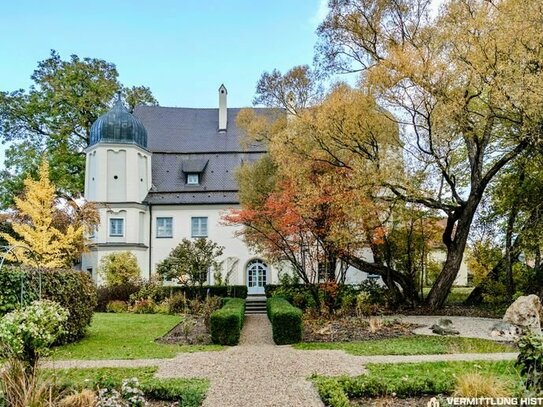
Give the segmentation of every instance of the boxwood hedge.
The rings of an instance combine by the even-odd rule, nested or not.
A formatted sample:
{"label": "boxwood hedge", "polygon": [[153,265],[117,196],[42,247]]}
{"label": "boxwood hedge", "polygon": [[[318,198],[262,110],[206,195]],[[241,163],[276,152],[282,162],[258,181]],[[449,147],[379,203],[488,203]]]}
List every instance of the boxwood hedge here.
{"label": "boxwood hedge", "polygon": [[278,345],[290,344],[300,342],[302,338],[302,311],[289,303],[286,299],[279,297],[267,298],[267,313],[272,325],[273,337],[274,341]]}
{"label": "boxwood hedge", "polygon": [[22,296],[22,305],[28,304],[39,298],[40,280],[41,284],[42,298],[51,300],[58,303],[69,311],[70,315],[65,327],[66,333],[59,339],[59,343],[68,343],[79,339],[84,336],[86,328],[90,323],[97,299],[96,288],[92,280],[88,274],[80,271],[70,270],[43,270],[39,272],[35,269],[12,266],[4,266],[0,273],[0,316],[11,311],[20,306]]}
{"label": "boxwood hedge", "polygon": [[216,344],[236,346],[239,340],[244,319],[245,309],[245,300],[237,298],[225,298],[223,307],[211,314],[210,322],[211,328],[211,334],[212,342]]}

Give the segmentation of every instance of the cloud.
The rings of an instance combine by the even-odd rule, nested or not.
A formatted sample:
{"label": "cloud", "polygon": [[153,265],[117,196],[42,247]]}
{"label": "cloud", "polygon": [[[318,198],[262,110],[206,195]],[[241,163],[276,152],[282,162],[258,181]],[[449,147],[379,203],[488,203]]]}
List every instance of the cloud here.
{"label": "cloud", "polygon": [[328,0],[319,0],[319,2],[317,10],[314,15],[310,18],[310,24],[315,28],[324,20],[328,13]]}

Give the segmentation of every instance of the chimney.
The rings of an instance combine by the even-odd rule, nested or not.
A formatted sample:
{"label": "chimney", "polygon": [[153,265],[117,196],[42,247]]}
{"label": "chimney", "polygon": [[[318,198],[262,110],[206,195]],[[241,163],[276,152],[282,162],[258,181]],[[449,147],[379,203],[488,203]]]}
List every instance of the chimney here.
{"label": "chimney", "polygon": [[227,90],[223,83],[219,89],[219,123],[218,132],[227,132]]}

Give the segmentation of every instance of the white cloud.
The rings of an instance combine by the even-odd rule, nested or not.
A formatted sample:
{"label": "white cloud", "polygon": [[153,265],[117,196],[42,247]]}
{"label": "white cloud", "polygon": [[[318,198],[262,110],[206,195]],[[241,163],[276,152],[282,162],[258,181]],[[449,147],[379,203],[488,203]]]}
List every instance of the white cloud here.
{"label": "white cloud", "polygon": [[310,18],[310,24],[315,28],[324,20],[328,13],[328,0],[319,0],[319,2],[317,10],[314,15]]}

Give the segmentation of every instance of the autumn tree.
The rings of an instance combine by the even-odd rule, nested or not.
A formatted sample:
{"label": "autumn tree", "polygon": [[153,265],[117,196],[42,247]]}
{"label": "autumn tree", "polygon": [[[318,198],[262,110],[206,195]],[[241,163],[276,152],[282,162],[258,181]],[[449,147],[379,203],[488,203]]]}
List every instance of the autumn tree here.
{"label": "autumn tree", "polygon": [[90,127],[97,118],[107,110],[116,92],[122,90],[131,110],[138,104],[158,104],[148,87],[141,86],[123,87],[118,80],[118,74],[115,65],[100,59],[92,58],[83,58],[73,55],[66,61],[55,51],[51,51],[50,57],[40,62],[31,77],[33,83],[29,90],[0,91],[0,141],[10,143],[6,152],[5,168],[0,175],[0,203],[4,208],[13,204],[13,197],[18,195],[23,189],[23,180],[29,176],[36,176],[41,158],[46,152],[50,166],[50,176],[57,189],[68,196],[76,197],[83,192],[85,161],[84,150],[88,145]]}
{"label": "autumn tree", "polygon": [[98,222],[96,212],[91,208],[82,209],[82,213],[74,213],[74,208],[65,201],[56,199],[55,188],[49,178],[49,167],[47,159],[43,159],[39,169],[39,176],[37,180],[28,177],[24,182],[25,186],[23,196],[15,198],[15,207],[16,211],[12,218],[12,227],[16,237],[2,232],[1,237],[13,248],[7,256],[8,260],[15,261],[33,267],[58,268],[68,268],[78,261],[82,252],[86,249],[85,234],[95,227]]}
{"label": "autumn tree", "polygon": [[157,273],[163,278],[169,280],[175,280],[181,284],[194,285],[198,285],[202,286],[206,281],[209,272],[220,268],[221,264],[218,259],[223,253],[224,248],[216,243],[206,238],[184,239],[170,252],[169,256],[157,265]]}
{"label": "autumn tree", "polygon": [[[432,21],[428,12],[430,2],[426,0],[339,0],[330,2],[330,13],[318,29],[319,39],[317,59],[322,67],[330,72],[361,72],[363,86],[394,113],[401,127],[404,155],[409,161],[404,178],[384,184],[390,192],[406,202],[420,204],[444,214],[446,221],[442,239],[447,251],[446,261],[428,296],[428,304],[433,307],[442,306],[459,270],[471,225],[485,191],[496,175],[532,143],[537,143],[541,135],[542,99],[541,93],[543,57],[539,50],[543,35],[540,29],[543,13],[538,1],[501,0],[495,1],[471,0],[451,0],[444,4],[438,17]],[[329,146],[324,144],[322,151],[326,152]],[[333,163],[336,158],[330,155],[329,160]]]}

